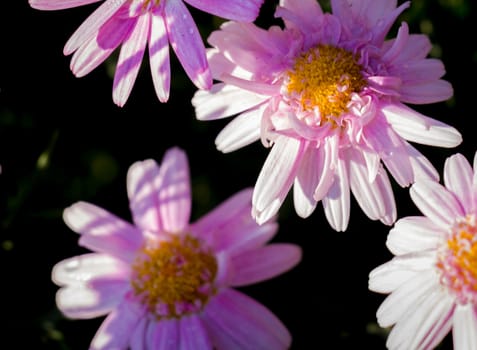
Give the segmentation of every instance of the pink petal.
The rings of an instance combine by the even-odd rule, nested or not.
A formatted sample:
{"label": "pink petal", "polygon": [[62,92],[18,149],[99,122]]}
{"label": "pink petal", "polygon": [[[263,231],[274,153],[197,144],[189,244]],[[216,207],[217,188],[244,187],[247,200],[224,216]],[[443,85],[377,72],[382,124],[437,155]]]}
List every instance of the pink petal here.
{"label": "pink petal", "polygon": [[122,279],[127,282],[129,275],[129,266],[108,255],[93,253],[89,253],[63,260],[54,265],[52,272],[52,281],[59,286],[70,285],[84,285],[95,279],[102,278],[111,278]]}
{"label": "pink petal", "polygon": [[175,350],[180,348],[180,333],[179,324],[180,320],[172,318],[174,319],[166,319],[156,322],[150,322],[146,332],[146,341],[148,349],[163,350]]}
{"label": "pink petal", "polygon": [[239,255],[233,257],[232,261],[234,272],[231,282],[231,286],[239,287],[256,283],[275,277],[289,270],[298,264],[302,257],[302,252],[300,247],[292,244],[276,243],[262,248],[250,251],[246,251]]}
{"label": "pink petal", "polygon": [[474,212],[475,206],[473,192],[473,181],[474,173],[470,164],[462,154],[456,153],[458,154],[453,155],[446,159],[444,167],[444,186],[456,195],[463,207],[466,213]]}
{"label": "pink petal", "polygon": [[213,345],[201,320],[198,315],[192,315],[185,317],[181,318],[179,325],[180,331],[180,350],[213,349]]}
{"label": "pink petal", "polygon": [[71,61],[70,68],[76,77],[82,77],[89,73],[110,56],[113,51],[122,43],[124,39],[130,32],[136,23],[135,19],[129,20],[113,17],[102,26],[97,35],[91,38],[80,46],[74,54]]}
{"label": "pink petal", "polygon": [[233,348],[263,350],[276,349],[288,349],[291,344],[291,335],[281,321],[265,307],[246,295],[232,289],[226,289],[210,301],[203,314],[204,322],[210,333],[215,345],[234,344]]}
{"label": "pink petal", "polygon": [[220,131],[215,140],[215,143],[218,150],[224,153],[228,153],[248,145],[260,139],[261,121],[266,105],[262,104],[241,114],[234,118]]}
{"label": "pink petal", "polygon": [[258,95],[258,94],[230,85],[226,85],[223,83],[219,83],[213,85],[209,91],[199,90],[195,93],[191,101],[193,106],[195,107],[196,118],[199,120],[213,120],[225,118],[247,110],[256,106],[269,99],[269,96]]}
{"label": "pink petal", "polygon": [[142,315],[142,312],[137,309],[134,305],[127,303],[122,303],[117,309],[110,313],[106,319],[103,322],[95,335],[90,346],[90,350],[121,349],[127,349],[129,345],[132,334]]}
{"label": "pink petal", "polygon": [[58,10],[71,8],[89,4],[100,1],[102,0],[29,0],[29,5],[33,8],[41,10]]}
{"label": "pink petal", "polygon": [[242,22],[252,22],[257,18],[261,6],[264,0],[244,0],[240,1],[232,0],[184,0],[190,5],[210,14],[227,19]]}
{"label": "pink petal", "polygon": [[445,187],[434,181],[426,180],[421,180],[413,185],[410,190],[410,194],[412,199],[421,212],[437,225],[441,227],[450,227],[457,218],[465,216],[464,210],[454,195],[445,188]]}
{"label": "pink petal", "polygon": [[[308,147],[305,151],[303,158],[293,185],[293,192],[294,206],[298,215],[303,218],[307,218],[315,210],[317,203],[313,196],[319,183],[323,178],[323,173],[327,172],[329,166],[323,165],[324,160],[329,160],[330,157],[323,156],[323,146],[317,149],[313,147]],[[328,178],[333,179],[330,175]]]}
{"label": "pink petal", "polygon": [[171,232],[180,232],[187,226],[190,215],[191,200],[189,170],[186,154],[178,148],[171,148],[165,153],[160,168],[154,160],[147,160],[135,163],[130,167],[127,177],[127,186],[131,209],[135,223],[140,228],[154,232],[166,231]]}
{"label": "pink petal", "polygon": [[201,37],[197,27],[193,19],[188,10],[182,1],[167,1],[164,6],[165,17],[166,25],[170,43],[180,62],[186,73],[195,85],[200,89],[209,89],[212,85],[212,79],[205,53],[205,48]]}
{"label": "pink petal", "polygon": [[349,222],[350,210],[350,192],[348,171],[345,162],[340,159],[337,163],[333,180],[333,183],[330,188],[325,197],[322,199],[325,215],[331,227],[337,231],[345,231]]}
{"label": "pink petal", "polygon": [[135,26],[129,36],[125,40],[121,48],[114,77],[113,86],[113,101],[121,108],[126,102],[130,94],[140,68],[149,34],[150,26],[150,14],[146,13],[145,15],[139,16]]}
{"label": "pink petal", "polygon": [[407,153],[409,154],[409,160],[410,160],[414,175],[414,181],[418,181],[421,179],[428,179],[436,181],[439,181],[439,174],[433,165],[428,159],[409,143],[405,142],[405,145],[407,149]]}
{"label": "pink petal", "polygon": [[293,183],[295,176],[304,153],[304,143],[292,138],[284,136],[279,136],[275,142],[263,166],[256,183],[252,200],[253,210],[252,215],[260,225],[270,219],[276,212],[286,196]]}
{"label": "pink petal", "polygon": [[143,242],[141,233],[132,225],[118,218],[112,214],[94,205],[84,202],[77,202],[63,211],[63,218],[66,224],[74,231],[81,234],[79,244],[97,252],[103,252],[126,261],[131,261],[134,257],[137,250]]}
{"label": "pink petal", "polygon": [[149,323],[150,323],[148,318],[146,317],[142,317],[136,325],[133,330],[131,334],[129,346],[130,346],[130,350],[143,350],[147,348],[146,341],[146,331],[148,328]]}
{"label": "pink petal", "polygon": [[402,104],[389,104],[382,107],[382,111],[387,121],[391,124],[393,129],[399,135],[409,141],[427,145],[442,147],[454,147],[461,143],[462,137],[460,133],[454,128],[444,123],[428,117]]}
{"label": "pink petal", "polygon": [[383,219],[386,224],[391,225],[395,221],[397,214],[392,188],[386,172],[382,166],[379,169],[376,176],[373,181],[369,181],[369,176],[365,160],[360,151],[350,147],[348,151],[349,159],[349,164],[350,184],[351,190],[355,197],[361,208],[370,219],[375,220]]}
{"label": "pink petal", "polygon": [[80,26],[67,41],[63,50],[64,55],[68,55],[74,52],[88,40],[95,36],[99,31],[103,24],[111,18],[126,1],[127,0],[107,0],[96,9]]}
{"label": "pink petal", "polygon": [[452,85],[448,82],[444,80],[436,80],[429,82],[424,82],[412,84],[404,85],[401,90],[400,100],[403,102],[413,104],[427,104],[441,102],[447,100],[453,96],[453,89]]}
{"label": "pink petal", "polygon": [[152,14],[149,42],[149,58],[152,77],[155,90],[159,100],[162,102],[167,102],[169,97],[171,73],[170,68],[169,43],[165,23],[161,15]]}
{"label": "pink petal", "polygon": [[313,28],[317,18],[323,17],[323,12],[318,2],[311,0],[282,0],[276,10],[275,17],[279,17],[283,19],[287,27],[293,27],[293,25],[297,26],[303,33],[308,33]]}

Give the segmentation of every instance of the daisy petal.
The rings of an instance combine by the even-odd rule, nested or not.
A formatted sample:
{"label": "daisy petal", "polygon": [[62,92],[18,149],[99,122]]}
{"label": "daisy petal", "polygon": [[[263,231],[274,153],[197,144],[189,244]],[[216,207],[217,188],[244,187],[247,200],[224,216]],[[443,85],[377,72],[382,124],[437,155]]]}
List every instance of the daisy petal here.
{"label": "daisy petal", "polygon": [[291,336],[288,331],[277,317],[270,312],[267,308],[245,295],[232,289],[227,289],[210,301],[208,306],[204,312],[203,317],[209,329],[213,333],[212,337],[222,339],[226,337],[231,338],[230,343],[240,344],[238,348],[245,349],[267,350],[272,349],[288,349],[291,343]]}
{"label": "daisy petal", "polygon": [[472,212],[475,206],[473,197],[473,193],[469,190],[472,186],[474,176],[472,167],[464,156],[460,154],[456,154],[447,158],[444,165],[444,183],[445,187],[455,194],[464,208],[465,212]]}
{"label": "daisy petal", "polygon": [[156,94],[161,102],[167,102],[169,97],[171,73],[170,70],[169,42],[168,40],[166,27],[163,18],[157,14],[152,14],[149,40],[148,44],[149,48],[150,68]]}
{"label": "daisy petal", "polygon": [[150,322],[146,334],[146,341],[149,345],[147,348],[158,350],[173,350],[180,349],[180,320],[174,318],[170,319],[167,319],[160,322]]}
{"label": "daisy petal", "polygon": [[138,323],[142,313],[131,304],[127,303],[122,303],[117,309],[110,313],[100,326],[91,343],[90,348],[91,350],[114,349],[124,349],[128,348],[130,340],[130,335]]}
{"label": "daisy petal", "polygon": [[29,5],[33,8],[41,10],[58,10],[72,8],[84,5],[86,5],[97,2],[102,0],[59,0],[61,1],[55,0],[29,0]]}
{"label": "daisy petal", "polygon": [[64,210],[63,215],[64,222],[74,231],[82,235],[79,241],[80,245],[84,246],[94,251],[107,253],[119,258],[129,261],[133,258],[135,253],[142,243],[142,237],[139,231],[135,227],[110,213],[94,205],[84,202],[78,202]]}
{"label": "daisy petal", "polygon": [[114,77],[113,86],[113,101],[121,108],[126,102],[130,94],[140,68],[146,45],[149,32],[151,17],[149,13],[146,14],[138,17],[138,19],[134,28],[130,34],[125,40],[121,48]]}
{"label": "daisy petal", "polygon": [[213,345],[201,320],[199,316],[193,315],[188,317],[183,317],[180,321],[179,325],[180,331],[180,350],[212,349],[213,349]]}
{"label": "daisy petal", "polygon": [[448,227],[452,225],[456,217],[462,217],[466,214],[455,196],[444,187],[435,181],[426,180],[422,180],[413,184],[410,190],[410,194],[412,199],[421,212],[437,225],[443,227]]}
{"label": "daisy petal", "polygon": [[241,1],[227,0],[184,0],[190,5],[210,14],[231,20],[242,22],[253,22],[257,17],[261,6],[264,0],[243,0]]}
{"label": "daisy petal", "polygon": [[245,252],[232,258],[232,262],[234,269],[233,279],[230,281],[231,285],[236,287],[248,285],[272,278],[289,270],[299,263],[301,259],[302,253],[300,248],[294,245],[281,243],[277,243],[258,249]]}
{"label": "daisy petal", "polygon": [[477,348],[477,335],[475,331],[477,328],[477,311],[475,306],[469,303],[464,305],[457,305],[454,316],[453,340],[455,349],[473,349]]}
{"label": "daisy petal", "polygon": [[166,21],[166,25],[170,43],[177,57],[186,73],[194,84],[200,89],[210,89],[212,85],[212,79],[205,53],[205,48],[201,37],[197,27],[189,11],[182,1],[166,1],[164,5],[164,10]]}

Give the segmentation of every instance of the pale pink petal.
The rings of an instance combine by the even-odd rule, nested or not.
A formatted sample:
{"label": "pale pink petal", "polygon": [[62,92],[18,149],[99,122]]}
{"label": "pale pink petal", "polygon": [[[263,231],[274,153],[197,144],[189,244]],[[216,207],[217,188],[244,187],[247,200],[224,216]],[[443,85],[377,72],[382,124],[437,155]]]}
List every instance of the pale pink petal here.
{"label": "pale pink petal", "polygon": [[113,17],[103,25],[97,35],[92,37],[77,49],[72,56],[70,67],[73,73],[77,77],[82,77],[89,73],[108,58],[115,49],[122,43],[124,39],[131,31],[136,23],[136,19],[128,19]]}
{"label": "pale pink petal", "polygon": [[103,316],[110,312],[122,302],[126,290],[122,288],[117,290],[115,294],[107,294],[105,295],[98,291],[83,285],[73,285],[71,286],[63,287],[58,290],[56,294],[56,305],[63,315],[72,319],[88,319]]}
{"label": "pale pink petal", "polygon": [[445,101],[453,96],[453,90],[452,85],[448,82],[444,80],[439,80],[435,81],[418,83],[414,84],[404,85],[401,91],[400,100],[403,102],[413,104],[424,104],[435,103]]}
{"label": "pale pink petal", "polygon": [[149,48],[149,57],[151,73],[156,95],[161,102],[167,102],[169,97],[171,73],[170,69],[169,43],[165,24],[162,16],[152,13],[151,24],[149,40],[148,44]]}
{"label": "pale pink petal", "polygon": [[89,4],[100,1],[102,0],[29,0],[29,5],[33,8],[41,10],[58,10],[71,8]]}
{"label": "pale pink petal", "polygon": [[453,330],[452,330],[454,349],[458,350],[471,349],[477,349],[477,311],[475,306],[470,303],[467,304],[461,305],[458,304],[454,312],[453,321]]}
{"label": "pale pink petal", "polygon": [[281,243],[276,243],[262,248],[244,252],[233,257],[232,261],[234,272],[229,285],[239,287],[256,283],[275,277],[289,270],[295,266],[300,262],[302,255],[301,249],[296,245]]}
{"label": "pale pink petal", "polygon": [[447,158],[444,165],[444,183],[445,187],[455,194],[463,207],[465,212],[469,213],[474,211],[475,205],[473,197],[472,186],[474,174],[472,167],[465,157],[461,154],[457,153]]}
{"label": "pale pink petal", "polygon": [[275,142],[263,166],[256,183],[252,200],[253,210],[252,214],[259,224],[266,222],[275,212],[265,212],[269,207],[278,210],[278,206],[282,203],[293,183],[296,173],[304,152],[304,143],[294,139],[283,136],[279,136]]}
{"label": "pale pink petal", "polygon": [[213,85],[209,91],[198,90],[194,95],[191,101],[193,106],[195,107],[196,119],[205,121],[225,118],[252,108],[260,104],[269,98],[269,96],[259,95],[253,92],[247,91],[231,85],[226,85],[223,83],[219,83]]}
{"label": "pale pink petal", "polygon": [[[265,307],[246,295],[232,289],[228,289],[215,296],[209,303],[203,314],[203,318],[206,326],[211,333],[212,339],[218,339],[229,344],[237,344],[236,348],[245,349],[265,350],[274,349],[288,349],[291,344],[291,335],[281,321]],[[231,340],[225,340],[226,337]]]}
{"label": "pale pink petal", "polygon": [[326,139],[324,145],[318,149],[314,157],[314,160],[307,165],[310,167],[315,168],[320,175],[320,179],[314,191],[313,196],[314,200],[318,202],[324,198],[330,189],[332,185],[334,177],[334,166],[338,163],[339,145],[339,140],[340,136],[336,134]]}
{"label": "pale pink petal", "polygon": [[129,267],[123,262],[108,255],[92,253],[85,254],[63,260],[54,265],[52,272],[52,281],[59,286],[70,285],[83,285],[97,278],[104,278],[106,277],[120,279],[127,281],[129,277]]}
{"label": "pale pink petal", "polygon": [[148,160],[134,163],[129,169],[127,177],[127,186],[131,209],[135,223],[141,228],[155,232],[163,231],[172,232],[178,232],[187,226],[190,217],[191,203],[190,183],[188,162],[185,153],[177,148],[171,148],[165,153],[160,167],[152,160]]}
{"label": "pale pink petal", "polygon": [[388,224],[392,224],[397,216],[394,198],[390,182],[386,172],[382,166],[378,170],[377,175],[371,183],[369,180],[369,176],[366,163],[364,158],[358,150],[351,148],[348,149],[350,186],[352,192],[364,213],[373,220],[378,220],[382,218],[390,218]]}
{"label": "pale pink petal", "polygon": [[399,135],[395,133],[391,127],[384,121],[378,119],[366,128],[365,135],[367,141],[375,150],[380,156],[387,169],[399,185],[403,187],[407,187],[414,182],[414,174],[404,141]]}
{"label": "pale pink petal", "polygon": [[435,224],[426,217],[422,216],[408,216],[398,220],[390,231],[387,238],[386,245],[390,252],[396,255],[401,255],[414,252],[436,249],[440,244],[445,231],[440,227]]}
{"label": "pale pink petal", "polygon": [[283,19],[288,28],[295,26],[305,34],[314,28],[317,19],[323,16],[323,12],[319,4],[319,2],[311,0],[281,0],[280,5],[275,12],[275,17],[279,17]]}
{"label": "pale pink petal", "polygon": [[388,121],[399,135],[409,141],[433,146],[444,147],[454,147],[461,143],[462,137],[460,133],[454,128],[442,122],[433,119],[421,114],[402,104],[389,104],[382,107],[382,111]]}
{"label": "pale pink petal", "polygon": [[166,1],[164,6],[165,20],[170,43],[180,62],[186,73],[194,84],[200,89],[210,89],[212,85],[212,79],[205,53],[205,48],[201,37],[197,27],[190,13],[182,1]]}
{"label": "pale pink petal", "polygon": [[325,197],[322,199],[325,215],[331,227],[337,231],[345,231],[349,222],[350,210],[350,189],[348,171],[346,166],[346,162],[340,159],[337,163],[333,180],[333,183]]}
{"label": "pale pink petal", "polygon": [[131,340],[131,336],[139,321],[143,313],[130,303],[122,303],[118,308],[111,312],[103,322],[94,337],[89,348],[91,350],[122,349],[127,349]]}
{"label": "pale pink petal", "polygon": [[[419,267],[415,266],[418,271],[406,280],[402,280],[396,289],[390,294],[386,298],[377,311],[377,316],[378,324],[382,327],[388,327],[399,321],[403,321],[404,316],[409,322],[412,319],[405,317],[411,310],[418,310],[424,300],[437,291],[441,290],[441,286],[439,282],[439,277],[434,271],[426,270],[419,271]],[[405,270],[413,271],[409,267]],[[397,260],[402,261],[402,256]],[[395,278],[400,275],[394,274]],[[392,281],[389,277],[387,281]],[[395,281],[393,285],[398,285]],[[380,290],[387,290],[383,288]],[[408,277],[408,275],[403,276]]]}
{"label": "pale pink petal", "polygon": [[252,22],[257,18],[262,4],[264,0],[244,0],[240,1],[232,0],[184,0],[190,5],[210,14],[227,19],[236,21],[247,22]]}
{"label": "pale pink petal", "polygon": [[215,139],[215,143],[218,150],[224,153],[228,153],[248,145],[260,139],[260,127],[262,118],[266,105],[264,104],[247,111],[232,119],[219,133]]}
{"label": "pale pink petal", "polygon": [[436,181],[439,181],[439,174],[431,162],[421,153],[414,147],[410,144],[404,141],[407,151],[414,175],[414,181],[418,181],[421,179],[428,179]]}
{"label": "pale pink petal", "polygon": [[[427,57],[432,48],[432,44],[430,41],[428,36],[424,34],[411,34],[406,38],[405,45],[398,45],[399,50],[396,50],[396,55],[393,55],[392,64],[395,65],[404,65],[415,60],[423,59]],[[399,32],[402,33],[408,28],[407,24],[403,23],[399,29]],[[394,40],[390,40],[385,43],[385,45],[390,45],[394,44]],[[390,57],[388,53],[386,53],[386,57]]]}
{"label": "pale pink petal", "polygon": [[135,26],[128,37],[125,40],[121,48],[114,77],[113,86],[113,101],[121,108],[126,102],[130,94],[140,68],[142,62],[151,24],[151,15],[147,12],[146,14],[139,16]]}
{"label": "pale pink petal", "polygon": [[[307,147],[304,154],[293,185],[293,192],[294,206],[298,215],[303,218],[307,218],[315,209],[318,201],[314,198],[314,194],[317,187],[322,185],[323,180],[332,179],[331,175],[327,177],[322,174],[328,172],[329,163],[326,166],[325,162],[331,160],[326,155],[322,148]],[[331,181],[329,181],[329,186],[331,185]]]}
{"label": "pale pink petal", "polygon": [[403,81],[402,89],[404,90],[410,85],[417,83],[432,81],[437,80],[445,75],[445,70],[443,62],[438,59],[434,59],[428,58],[426,59],[422,59],[415,62],[411,62],[405,65],[405,68],[397,67],[389,72],[389,74],[395,75],[400,77]]}
{"label": "pale pink petal", "polygon": [[180,349],[180,330],[179,326],[180,320],[173,318],[169,319],[165,319],[158,322],[150,322],[148,328],[146,332],[146,342],[148,346],[146,348],[150,349],[159,350],[175,350]]}
{"label": "pale pink petal", "polygon": [[78,202],[64,210],[63,215],[64,222],[74,231],[81,234],[79,244],[94,251],[108,253],[115,257],[129,261],[133,259],[136,252],[143,242],[142,234],[135,227],[103,209],[91,204],[84,202]]}
{"label": "pale pink petal", "polygon": [[448,191],[445,187],[434,181],[426,180],[421,180],[413,185],[410,190],[410,194],[412,199],[421,212],[437,225],[444,228],[449,227],[454,223],[455,218],[465,216],[464,208],[460,204],[455,195]]}
{"label": "pale pink petal", "polygon": [[72,53],[85,43],[88,40],[95,36],[100,30],[100,29],[115,13],[127,0],[107,0],[96,9],[80,26],[69,39],[65,45],[63,51],[64,55],[68,55]]}
{"label": "pale pink petal", "polygon": [[[421,274],[421,272],[430,270],[435,262],[436,257],[435,253],[426,252],[422,253],[406,254],[395,258],[375,268],[370,272],[369,277],[368,286],[371,291],[382,293],[390,293],[400,288],[403,284]],[[383,316],[388,311],[383,311]],[[385,305],[382,309],[386,309]]]}
{"label": "pale pink petal", "polygon": [[406,349],[431,349],[442,341],[443,338],[451,328],[452,324],[452,319],[451,314],[453,310],[453,300],[446,293],[443,289],[435,288],[428,291],[427,295],[421,297],[419,304],[412,308],[406,309],[407,313],[404,316],[394,327],[388,337],[386,344],[391,349],[399,348]]}
{"label": "pale pink petal", "polygon": [[199,316],[195,315],[190,316],[182,317],[179,323],[180,335],[180,347],[175,349],[183,350],[213,349],[213,346],[205,328]]}

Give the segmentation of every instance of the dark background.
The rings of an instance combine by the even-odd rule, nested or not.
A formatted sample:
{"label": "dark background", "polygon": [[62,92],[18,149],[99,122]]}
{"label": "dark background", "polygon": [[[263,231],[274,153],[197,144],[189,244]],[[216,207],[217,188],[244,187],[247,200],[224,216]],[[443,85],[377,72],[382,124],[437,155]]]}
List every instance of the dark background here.
{"label": "dark background", "polygon": [[[214,138],[230,119],[204,123],[195,119],[190,100],[196,89],[185,75],[172,52],[172,82],[170,102],[162,104],[155,97],[146,56],[129,100],[122,109],[112,103],[112,73],[114,69],[114,57],[83,78],[75,78],[69,68],[70,58],[62,55],[63,46],[74,31],[99,3],[72,9],[48,12],[31,9],[26,0],[5,1],[1,10],[0,113],[0,244],[1,336],[0,349],[86,349],[103,318],[76,321],[64,319],[55,306],[56,287],[50,280],[51,267],[60,260],[85,252],[77,244],[78,235],[68,229],[60,217],[64,208],[79,200],[91,202],[125,219],[130,220],[125,181],[127,169],[135,161],[152,158],[159,162],[167,148],[177,145],[186,151],[189,159],[193,189],[193,219],[197,218],[239,190],[254,184],[268,152],[259,142],[229,154],[223,154],[215,149]],[[368,272],[391,257],[384,244],[390,227],[368,219],[353,200],[348,230],[340,234],[329,227],[320,203],[311,217],[302,220],[295,213],[289,196],[280,211],[280,230],[274,241],[293,242],[303,247],[304,257],[300,265],[286,274],[242,290],[268,307],[286,324],[293,336],[293,349],[327,348],[342,349],[383,349],[387,332],[376,325],[375,313],[384,296],[368,291]],[[477,65],[477,42],[473,36],[477,13],[471,0],[415,0],[399,19],[408,21],[412,33],[425,32],[435,45],[431,55],[443,59],[447,72],[445,78],[453,84],[455,95],[450,101],[414,108],[455,127],[463,134],[464,142],[453,150],[416,145],[418,149],[432,161],[441,174],[445,158],[459,151],[472,162],[476,146],[474,120],[477,115],[474,109]],[[408,196],[408,191],[393,184],[398,207],[398,218],[419,213]],[[220,19],[190,8],[205,39],[220,23]],[[276,21],[273,17],[276,1],[266,0],[256,24],[267,27]],[[451,349],[451,340],[448,336],[439,348]]]}

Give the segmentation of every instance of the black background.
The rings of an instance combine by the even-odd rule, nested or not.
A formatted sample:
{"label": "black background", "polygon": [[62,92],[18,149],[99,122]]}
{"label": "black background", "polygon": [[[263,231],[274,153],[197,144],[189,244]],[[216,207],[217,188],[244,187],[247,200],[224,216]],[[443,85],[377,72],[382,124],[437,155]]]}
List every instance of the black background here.
{"label": "black background", "polygon": [[[122,109],[112,103],[112,74],[115,56],[83,78],[75,78],[69,68],[70,58],[62,54],[63,46],[74,31],[99,4],[51,12],[31,9],[26,0],[13,0],[2,3],[0,27],[0,165],[0,287],[2,299],[1,349],[86,349],[102,319],[72,321],[63,318],[55,306],[56,287],[51,281],[51,268],[57,261],[85,252],[77,244],[77,235],[66,227],[60,216],[64,208],[79,200],[89,201],[130,221],[125,182],[127,169],[134,161],[152,158],[160,162],[165,151],[172,146],[179,146],[188,153],[193,189],[193,219],[199,217],[236,192],[254,184],[268,152],[259,142],[229,154],[223,154],[215,149],[214,138],[230,119],[204,123],[195,119],[190,100],[196,89],[188,79],[171,51],[172,71],[171,97],[168,103],[160,103],[154,93],[146,56],[129,100]],[[304,259],[295,269],[274,279],[241,289],[262,303],[282,319],[293,335],[293,349],[329,348],[340,349],[384,349],[386,331],[376,325],[375,313],[384,296],[368,291],[368,272],[391,257],[384,244],[390,227],[368,219],[353,200],[350,220],[347,232],[337,233],[328,226],[320,203],[311,217],[302,220],[295,213],[289,195],[279,213],[280,230],[274,241],[298,243],[303,249]],[[470,0],[415,0],[399,19],[408,21],[412,33],[425,32],[435,45],[432,55],[443,60],[447,71],[445,78],[454,85],[454,96],[450,101],[424,106],[413,106],[419,111],[456,127],[463,135],[464,142],[453,150],[416,145],[434,164],[441,174],[445,158],[459,151],[472,162],[476,146],[474,121],[477,62],[477,41],[473,37],[477,13]],[[420,215],[408,195],[408,190],[393,183],[399,216]],[[220,20],[189,7],[205,39],[219,25]],[[276,2],[268,0],[263,6],[257,24],[265,27],[277,23],[273,16]],[[448,336],[439,348],[451,349],[451,340]]]}

